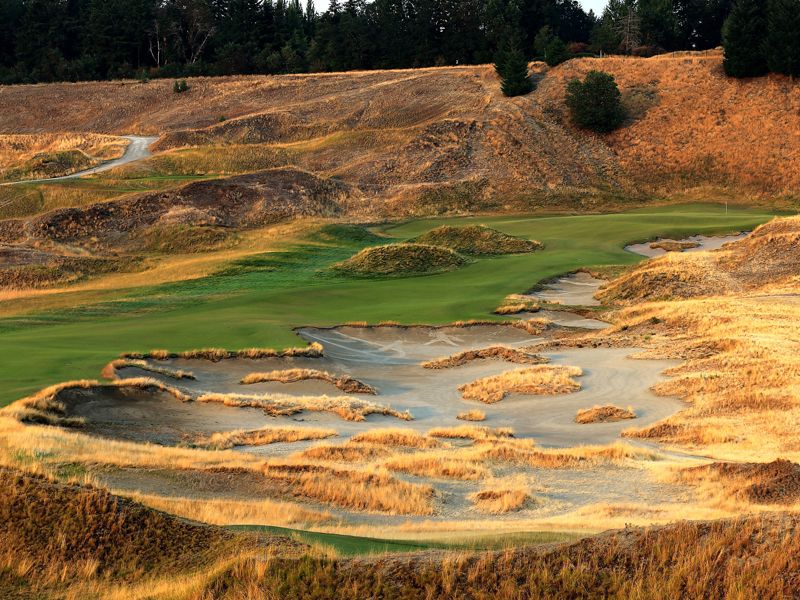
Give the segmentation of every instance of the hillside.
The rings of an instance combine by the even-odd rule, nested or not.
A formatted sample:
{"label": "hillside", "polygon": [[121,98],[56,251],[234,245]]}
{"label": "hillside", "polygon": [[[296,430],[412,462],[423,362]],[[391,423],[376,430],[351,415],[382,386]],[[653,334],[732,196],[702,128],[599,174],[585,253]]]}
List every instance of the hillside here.
{"label": "hillside", "polygon": [[[513,100],[501,96],[492,66],[459,67],[263,77],[196,78],[186,94],[173,94],[170,81],[85,83],[3,87],[0,91],[0,133],[65,132],[162,135],[153,149],[167,153],[150,160],[152,170],[235,173],[291,164],[315,173],[338,177],[374,200],[402,202],[389,210],[408,214],[493,207],[520,207],[577,194],[589,208],[601,197],[638,196],[642,183],[649,191],[676,191],[700,184],[747,186],[751,191],[796,192],[800,186],[800,84],[778,76],[753,80],[733,80],[722,75],[720,52],[709,52],[634,58],[575,59],[553,69],[535,63],[536,92]],[[603,138],[577,131],[568,123],[563,110],[563,89],[568,80],[598,67],[616,76],[632,118],[622,129]],[[204,146],[207,151],[174,152],[186,146]]]}

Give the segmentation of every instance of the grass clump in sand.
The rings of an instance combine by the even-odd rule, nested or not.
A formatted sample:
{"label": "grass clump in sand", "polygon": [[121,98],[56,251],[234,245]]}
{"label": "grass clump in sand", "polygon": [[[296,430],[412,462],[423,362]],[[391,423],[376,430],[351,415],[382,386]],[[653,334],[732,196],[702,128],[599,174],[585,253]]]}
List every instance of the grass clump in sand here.
{"label": "grass clump in sand", "polygon": [[480,379],[470,383],[459,386],[463,398],[469,400],[475,400],[489,404],[498,402],[510,394],[548,395],[570,393],[579,390],[581,386],[573,377],[581,376],[583,372],[580,368],[572,366],[559,366],[540,365],[532,367],[505,372],[501,374]]}
{"label": "grass clump in sand", "polygon": [[515,254],[533,252],[543,247],[540,242],[511,236],[491,228],[478,225],[459,227],[445,225],[434,229],[413,239],[413,243],[445,247],[460,253],[473,256]]}
{"label": "grass clump in sand", "polygon": [[499,315],[506,315],[517,314],[525,312],[537,312],[542,309],[539,301],[533,297],[520,294],[512,294],[505,297],[501,305],[496,308],[494,312]]}
{"label": "grass clump in sand", "polygon": [[457,419],[467,421],[474,422],[478,422],[486,420],[486,414],[482,411],[477,409],[473,409],[473,410],[462,412],[457,415]]}
{"label": "grass clump in sand", "polygon": [[375,429],[359,433],[353,436],[350,441],[354,443],[380,445],[394,447],[401,447],[419,449],[428,449],[441,447],[441,442],[428,436],[426,436],[411,429],[389,428]]}
{"label": "grass clump in sand", "polygon": [[398,411],[386,406],[361,399],[347,396],[330,397],[325,395],[321,396],[294,396],[282,394],[248,395],[243,394],[205,393],[196,398],[200,402],[218,402],[227,406],[257,408],[263,409],[266,413],[275,416],[284,416],[296,414],[303,411],[328,412],[335,414],[348,421],[364,421],[367,415],[376,414],[395,417],[406,421],[414,419],[408,411]]}
{"label": "grass clump in sand", "polygon": [[467,497],[478,511],[491,514],[501,514],[518,511],[525,507],[532,499],[529,493],[529,486],[524,477],[510,477],[501,479],[493,479],[487,482],[479,491],[472,493]]}
{"label": "grass clump in sand", "polygon": [[598,405],[591,408],[579,410],[576,415],[575,422],[582,424],[614,422],[637,418],[636,414],[630,407],[623,408],[612,405],[608,405],[600,406]]}
{"label": "grass clump in sand", "polygon": [[455,427],[440,427],[434,428],[428,431],[428,436],[453,439],[464,439],[479,440],[505,438],[513,438],[513,429],[508,427],[494,428],[484,426],[464,425],[460,425]]}
{"label": "grass clump in sand", "polygon": [[216,450],[230,449],[239,446],[259,446],[282,442],[290,442],[323,439],[337,435],[335,430],[330,429],[302,428],[290,427],[270,427],[254,430],[240,430],[214,433],[208,436],[200,437],[191,444],[194,447]]}
{"label": "grass clump in sand", "polygon": [[548,358],[520,350],[503,346],[494,346],[486,348],[466,351],[447,357],[424,362],[420,365],[424,368],[429,369],[441,369],[454,367],[463,365],[475,360],[490,359],[504,360],[509,362],[521,364],[542,364],[548,362]]}
{"label": "grass clump in sand", "polygon": [[370,247],[362,250],[350,258],[332,266],[334,270],[344,275],[356,277],[366,277],[381,276],[386,277],[431,274],[449,271],[464,266],[468,262],[464,257],[450,249],[438,246],[410,243],[404,243]]}
{"label": "grass clump in sand", "polygon": [[195,380],[196,378],[192,372],[178,369],[173,369],[151,364],[144,360],[140,359],[115,359],[105,366],[101,374],[104,378],[113,380],[117,378],[117,370],[125,368],[135,368],[152,373],[161,375],[178,380],[184,379]]}
{"label": "grass clump in sand", "polygon": [[701,244],[698,242],[683,241],[667,240],[660,240],[649,244],[650,249],[661,249],[667,252],[681,252],[688,249],[698,248]]}
{"label": "grass clump in sand", "polygon": [[336,376],[324,371],[313,369],[297,369],[276,370],[268,372],[262,372],[250,373],[241,380],[240,384],[247,385],[265,382],[293,383],[305,380],[318,380],[328,382],[347,393],[377,394],[377,389],[348,375]]}

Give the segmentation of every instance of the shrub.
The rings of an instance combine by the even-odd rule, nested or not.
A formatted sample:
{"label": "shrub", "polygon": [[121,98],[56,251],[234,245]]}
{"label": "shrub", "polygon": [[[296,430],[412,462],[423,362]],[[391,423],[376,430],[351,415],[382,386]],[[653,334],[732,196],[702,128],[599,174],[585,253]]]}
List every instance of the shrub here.
{"label": "shrub", "polygon": [[566,104],[570,110],[573,122],[580,127],[603,133],[614,130],[621,125],[625,117],[625,112],[621,102],[621,95],[613,76],[607,73],[594,70],[589,72],[583,81],[575,79],[569,83],[567,87]]}
{"label": "shrub", "polygon": [[800,0],[769,0],[767,15],[767,36],[765,48],[766,59],[770,71],[780,73],[794,77],[800,76]]}
{"label": "shrub", "polygon": [[173,87],[173,93],[181,93],[185,92],[189,90],[189,86],[186,80],[175,80]]}

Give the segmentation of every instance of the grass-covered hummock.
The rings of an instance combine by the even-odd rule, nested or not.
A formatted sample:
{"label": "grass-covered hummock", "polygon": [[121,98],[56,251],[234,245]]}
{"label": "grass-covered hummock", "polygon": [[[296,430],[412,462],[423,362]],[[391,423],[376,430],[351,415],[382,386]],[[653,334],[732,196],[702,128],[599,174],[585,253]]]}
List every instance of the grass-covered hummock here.
{"label": "grass-covered hummock", "polygon": [[412,240],[419,244],[423,244],[446,247],[463,254],[478,256],[483,255],[494,255],[517,254],[533,252],[542,248],[542,244],[537,241],[512,236],[492,228],[480,225],[471,225],[460,227],[444,225],[429,231]]}
{"label": "grass-covered hummock", "polygon": [[466,264],[467,260],[459,254],[448,248],[423,244],[411,243],[393,244],[365,248],[349,259],[333,265],[333,269],[342,274],[359,277],[386,276],[402,276],[439,273],[453,270]]}

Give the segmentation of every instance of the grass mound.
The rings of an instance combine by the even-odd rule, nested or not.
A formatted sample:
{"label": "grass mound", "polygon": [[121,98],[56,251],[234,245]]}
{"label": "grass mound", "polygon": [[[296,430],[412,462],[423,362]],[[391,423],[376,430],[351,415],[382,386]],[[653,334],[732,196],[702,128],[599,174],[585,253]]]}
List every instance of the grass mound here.
{"label": "grass mound", "polygon": [[466,264],[468,260],[452,250],[443,247],[412,243],[394,244],[365,248],[349,259],[334,265],[333,269],[343,274],[359,277],[382,276],[400,276],[438,273],[453,270]]}
{"label": "grass mound", "polygon": [[540,242],[511,236],[491,228],[477,225],[461,227],[442,226],[432,230],[412,240],[414,243],[446,247],[463,254],[479,256],[484,255],[492,255],[515,254],[533,252],[543,247]]}
{"label": "grass mound", "polygon": [[218,528],[193,524],[88,486],[59,484],[42,477],[7,469],[0,469],[0,544],[6,556],[15,556],[17,561],[27,561],[43,579],[52,571],[65,579],[90,575],[103,575],[122,578],[155,572],[171,572],[197,564],[218,552],[236,536]]}
{"label": "grass mound", "polygon": [[326,241],[342,243],[374,243],[385,239],[373,233],[363,226],[351,224],[343,224],[333,223],[325,225],[318,230],[317,235],[321,238]]}

